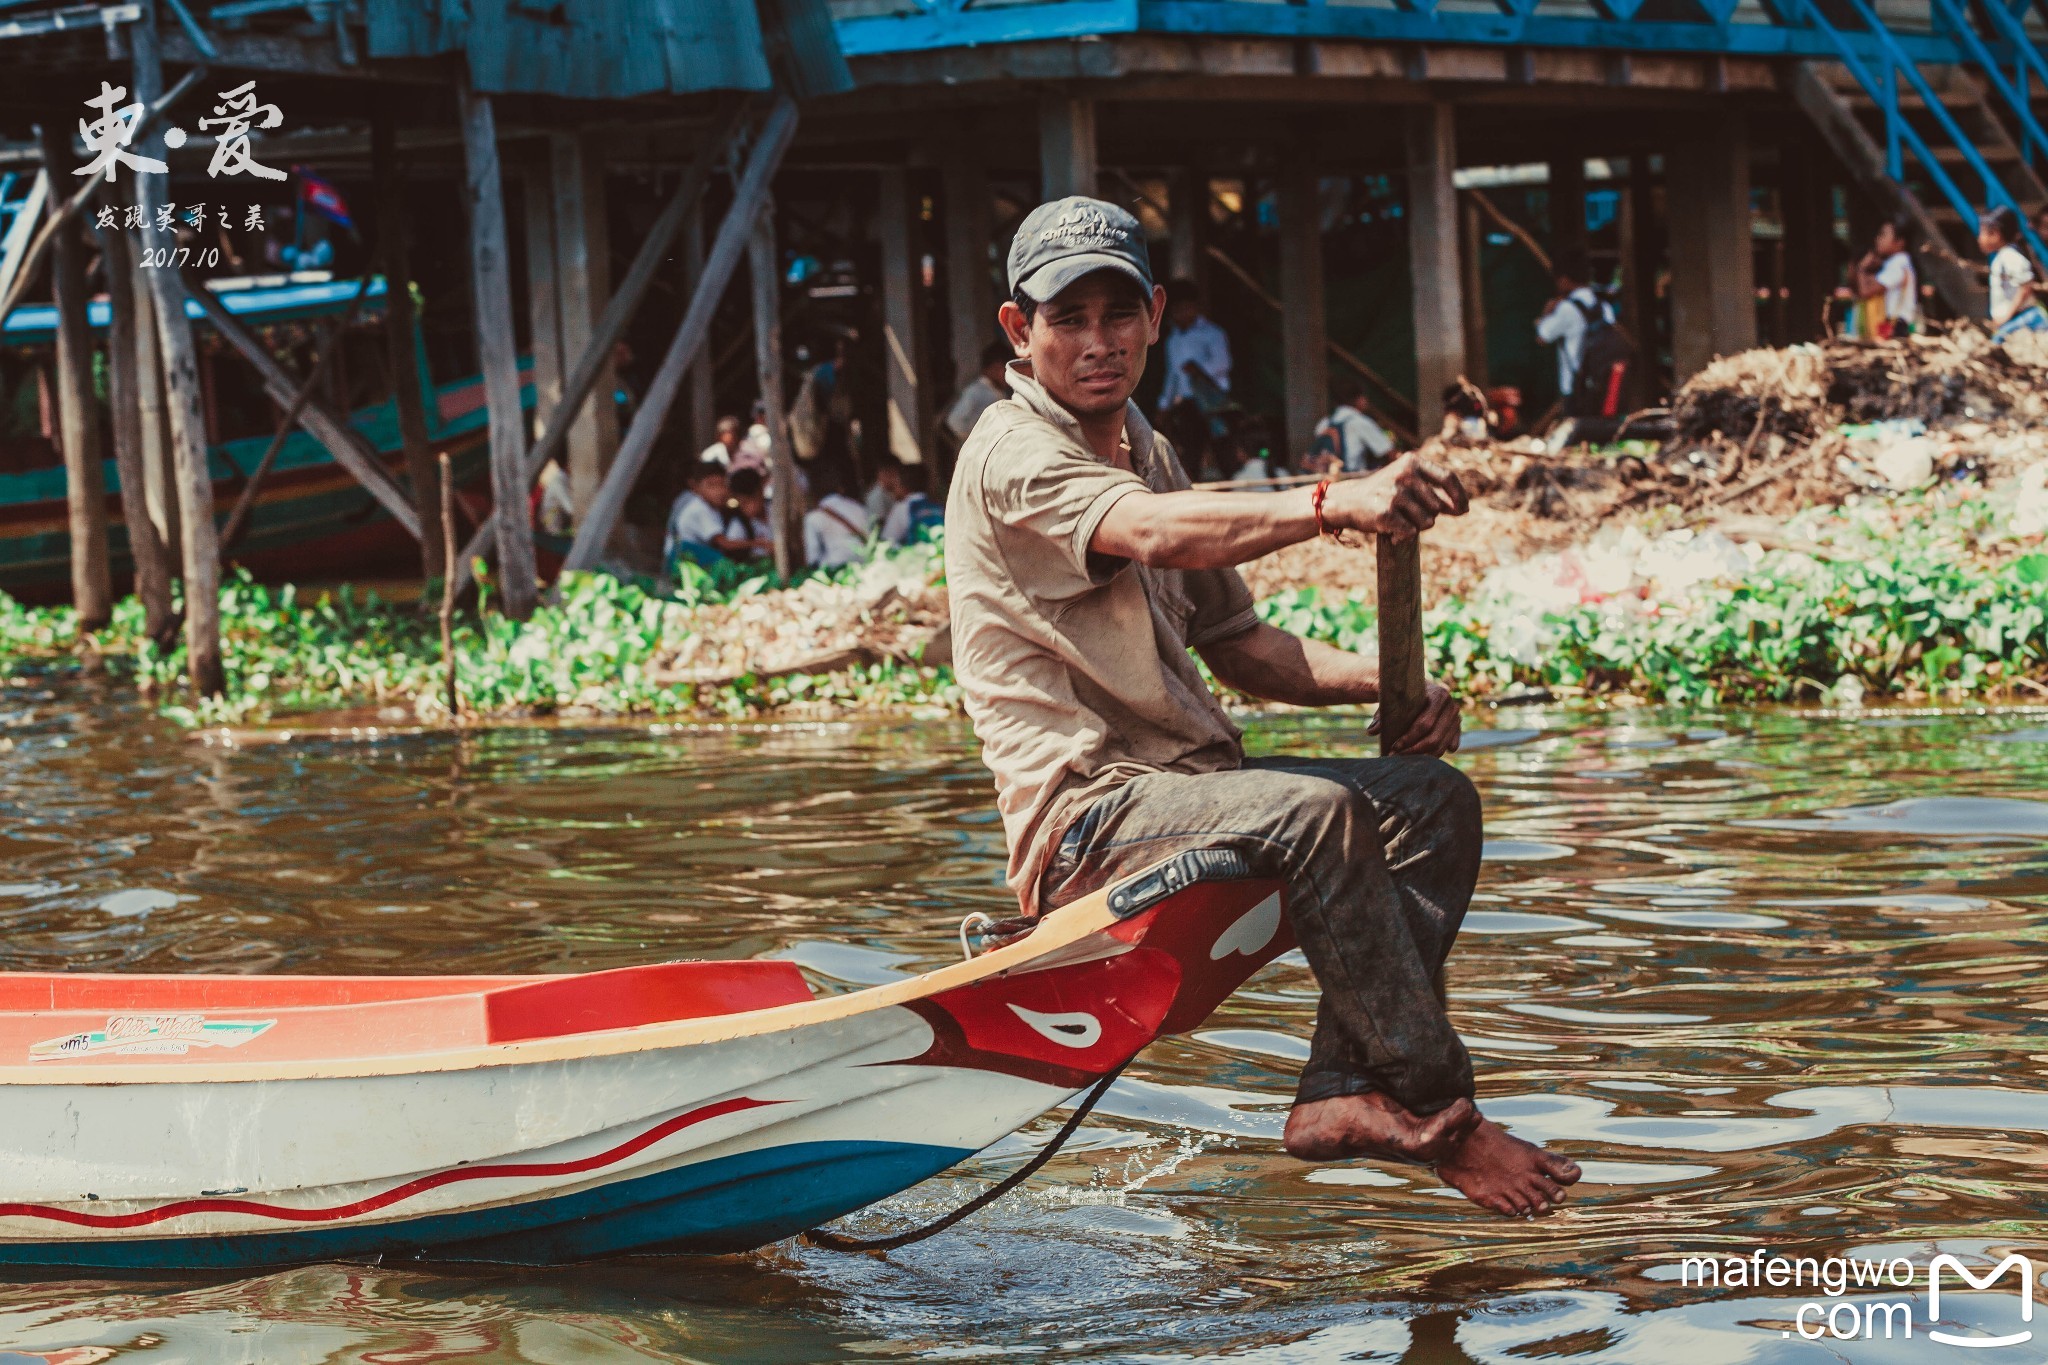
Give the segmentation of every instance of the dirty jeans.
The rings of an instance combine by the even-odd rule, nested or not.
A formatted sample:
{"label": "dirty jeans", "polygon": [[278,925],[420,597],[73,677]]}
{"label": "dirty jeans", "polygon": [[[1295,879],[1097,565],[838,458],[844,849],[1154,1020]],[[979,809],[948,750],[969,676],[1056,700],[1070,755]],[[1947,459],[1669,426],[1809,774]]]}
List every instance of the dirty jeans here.
{"label": "dirty jeans", "polygon": [[1203,774],[1143,774],[1088,806],[1064,833],[1039,882],[1044,909],[1066,904],[1190,848],[1229,848],[1245,856],[1256,873],[1285,883],[1284,910],[1323,993],[1296,1103],[1378,1091],[1417,1113],[1431,1113],[1474,1093],[1471,1063],[1438,995],[1437,982],[1476,885],[1482,840],[1479,798],[1465,774],[1436,758],[1267,758],[1248,760],[1241,769]]}

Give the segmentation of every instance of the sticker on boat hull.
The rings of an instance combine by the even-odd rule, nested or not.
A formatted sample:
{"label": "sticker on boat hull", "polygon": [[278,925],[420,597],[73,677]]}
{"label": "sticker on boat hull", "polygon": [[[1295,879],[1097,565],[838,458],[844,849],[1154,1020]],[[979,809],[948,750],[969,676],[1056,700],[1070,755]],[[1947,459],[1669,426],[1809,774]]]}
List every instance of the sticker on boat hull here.
{"label": "sticker on boat hull", "polygon": [[178,1014],[110,1015],[103,1030],[73,1033],[31,1045],[30,1060],[52,1060],[97,1055],[186,1055],[193,1047],[238,1047],[273,1027],[275,1020],[210,1020],[201,1014]]}

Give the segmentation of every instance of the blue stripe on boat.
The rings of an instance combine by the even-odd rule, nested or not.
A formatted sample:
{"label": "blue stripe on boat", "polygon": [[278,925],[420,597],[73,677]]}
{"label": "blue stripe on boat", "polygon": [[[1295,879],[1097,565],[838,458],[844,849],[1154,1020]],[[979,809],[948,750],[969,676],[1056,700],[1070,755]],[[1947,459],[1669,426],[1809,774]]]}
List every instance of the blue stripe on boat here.
{"label": "blue stripe on boat", "polygon": [[627,1252],[723,1253],[748,1250],[799,1232],[895,1194],[971,1155],[968,1150],[911,1143],[836,1141],[786,1145],[722,1157],[554,1198],[396,1222],[202,1237],[116,1238],[101,1236],[54,1242],[0,1242],[0,1265],[130,1269],[244,1269],[381,1254],[426,1260],[540,1264],[582,1260]]}

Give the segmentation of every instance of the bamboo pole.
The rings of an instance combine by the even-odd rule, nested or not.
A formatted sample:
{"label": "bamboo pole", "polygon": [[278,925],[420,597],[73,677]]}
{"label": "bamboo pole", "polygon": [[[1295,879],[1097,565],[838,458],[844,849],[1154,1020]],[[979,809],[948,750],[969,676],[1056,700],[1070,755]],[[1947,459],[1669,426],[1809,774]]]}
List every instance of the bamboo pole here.
{"label": "bamboo pole", "polygon": [[1379,734],[1382,755],[1389,755],[1422,713],[1427,699],[1422,627],[1419,535],[1396,537],[1383,535],[1376,538],[1377,572],[1377,624],[1380,675]]}
{"label": "bamboo pole", "polygon": [[[59,225],[51,240],[52,293],[57,314],[56,347],[60,444],[64,461],[72,599],[82,633],[102,629],[111,620],[112,600],[102,433],[93,381],[94,346],[87,314],[88,295],[83,245],[75,220]],[[70,172],[72,160],[67,137],[55,122],[46,122],[38,129],[44,165],[52,177]]]}
{"label": "bamboo pole", "polygon": [[757,374],[770,440],[774,504],[772,522],[775,561],[778,574],[787,579],[804,566],[805,554],[802,532],[803,509],[785,411],[778,257],[772,201],[762,206],[749,247]]}
{"label": "bamboo pole", "polygon": [[170,585],[172,568],[168,544],[161,536],[149,507],[141,375],[138,368],[140,313],[134,274],[136,259],[125,233],[115,228],[98,232],[109,297],[110,320],[107,346],[109,405],[113,421],[112,442],[137,597],[143,605],[146,636],[163,644],[174,625]]}
{"label": "bamboo pole", "polygon": [[461,718],[457,665],[452,640],[452,623],[456,597],[455,520],[452,470],[449,453],[442,451],[438,455],[441,541],[444,555],[443,589],[439,615],[440,636],[445,665],[446,702],[449,712],[451,726],[460,726]]}
{"label": "bamboo pole", "polygon": [[385,317],[386,346],[412,503],[421,527],[422,582],[440,570],[445,556],[436,490],[441,477],[430,442],[416,339],[408,238],[409,218],[396,151],[394,123],[388,113],[380,114],[372,129],[372,156],[378,214],[378,251],[386,278]]}
{"label": "bamboo pole", "polygon": [[[188,682],[201,695],[218,695],[225,687],[220,643],[219,558],[195,345],[184,305],[184,292],[174,266],[159,264],[145,268],[153,302],[166,401],[168,439],[179,520],[183,568]],[[157,109],[170,102],[155,98],[162,85],[161,54],[153,7],[145,4],[142,17],[129,27],[137,97]],[[165,176],[151,173],[137,176],[142,223],[141,245],[161,262],[171,246],[170,234],[155,227],[158,207],[164,202]],[[144,153],[161,159],[165,153],[162,135],[151,131],[145,140]],[[189,73],[180,90],[192,81]]]}
{"label": "bamboo pole", "polygon": [[753,143],[747,163],[686,313],[643,400],[565,560],[565,570],[586,570],[595,563],[623,511],[626,499],[665,421],[684,374],[703,348],[718,302],[752,236],[757,217],[768,199],[770,182],[795,131],[797,116],[794,101],[783,95],[768,116]]}
{"label": "bamboo pole", "polygon": [[530,618],[537,601],[535,553],[523,471],[527,446],[511,295],[506,225],[494,114],[490,97],[473,91],[464,72],[459,78],[457,92],[464,140],[471,268],[480,364],[488,411],[489,451],[501,610],[514,621]]}

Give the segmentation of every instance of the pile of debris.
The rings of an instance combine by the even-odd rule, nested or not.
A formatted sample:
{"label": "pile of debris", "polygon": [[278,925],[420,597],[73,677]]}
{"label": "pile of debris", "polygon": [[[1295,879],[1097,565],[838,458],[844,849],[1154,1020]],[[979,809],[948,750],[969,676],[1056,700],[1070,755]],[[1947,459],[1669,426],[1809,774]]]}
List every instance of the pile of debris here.
{"label": "pile of debris", "polygon": [[764,679],[794,674],[824,674],[887,660],[947,663],[947,597],[937,550],[925,545],[899,554],[878,557],[848,579],[812,578],[792,588],[743,593],[726,602],[702,604],[691,609],[687,630],[675,646],[649,662],[646,675],[652,684],[724,685],[748,677]]}

